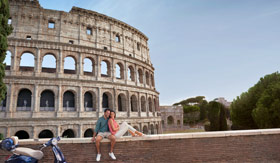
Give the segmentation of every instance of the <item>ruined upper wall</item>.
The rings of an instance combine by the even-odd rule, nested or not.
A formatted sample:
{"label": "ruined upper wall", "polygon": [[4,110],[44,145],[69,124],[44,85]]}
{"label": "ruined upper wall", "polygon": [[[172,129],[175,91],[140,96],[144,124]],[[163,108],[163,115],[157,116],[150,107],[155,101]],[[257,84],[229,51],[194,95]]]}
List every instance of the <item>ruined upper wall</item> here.
{"label": "ruined upper wall", "polygon": [[28,39],[63,43],[67,43],[90,47],[114,52],[138,59],[150,64],[149,48],[147,43],[148,39],[145,35],[138,30],[123,22],[99,13],[92,11],[76,7],[73,7],[70,12],[51,10],[42,8],[37,0],[9,0],[10,6],[10,14],[14,31],[9,37],[11,38],[24,39]]}

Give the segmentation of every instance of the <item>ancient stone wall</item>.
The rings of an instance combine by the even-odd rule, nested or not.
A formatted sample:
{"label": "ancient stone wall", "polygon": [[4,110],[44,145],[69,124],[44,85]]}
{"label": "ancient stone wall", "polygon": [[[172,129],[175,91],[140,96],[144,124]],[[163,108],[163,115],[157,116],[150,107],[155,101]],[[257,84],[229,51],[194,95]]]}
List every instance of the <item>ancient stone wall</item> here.
{"label": "ancient stone wall", "polygon": [[[198,133],[173,134],[155,135],[151,135],[144,137],[126,137],[118,139],[114,151],[117,161],[110,160],[108,153],[110,148],[110,142],[106,139],[101,142],[101,161],[104,162],[156,162],[167,163],[174,162],[178,163],[207,162],[234,162],[280,162],[280,156],[279,152],[280,148],[280,129],[270,129],[268,130],[256,130],[234,131]],[[90,163],[95,162],[96,154],[95,144],[91,143],[89,138],[62,139],[58,144],[62,151],[65,157],[67,162],[78,162],[82,163],[86,162]],[[20,141],[20,146],[26,146],[37,149],[40,144],[44,143],[47,139],[37,142],[29,140]],[[53,162],[53,155],[50,147],[43,150],[45,156],[40,162],[46,163]],[[4,162],[4,158],[11,154],[8,152],[0,151],[0,162]]]}
{"label": "ancient stone wall", "polygon": [[[6,68],[6,76],[4,80],[7,86],[7,96],[0,109],[0,132],[7,136],[15,135],[18,131],[24,131],[32,138],[37,138],[43,130],[47,130],[55,135],[62,135],[67,130],[73,133],[71,137],[84,137],[86,131],[93,130],[97,119],[103,115],[104,107],[116,110],[119,122],[126,121],[146,134],[162,133],[159,112],[159,93],[155,90],[154,73],[154,68],[150,60],[148,45],[148,38],[138,30],[118,20],[96,12],[74,7],[69,12],[51,10],[42,8],[37,0],[10,0],[10,17],[9,21],[15,29],[8,39],[9,50],[11,63]],[[34,66],[25,66],[23,61],[25,56],[32,56],[29,60]],[[69,58],[74,61],[74,69],[66,68]],[[56,67],[47,67],[45,63],[50,61],[47,57],[53,58],[52,64]],[[85,63],[90,61],[90,70],[85,70]]]}

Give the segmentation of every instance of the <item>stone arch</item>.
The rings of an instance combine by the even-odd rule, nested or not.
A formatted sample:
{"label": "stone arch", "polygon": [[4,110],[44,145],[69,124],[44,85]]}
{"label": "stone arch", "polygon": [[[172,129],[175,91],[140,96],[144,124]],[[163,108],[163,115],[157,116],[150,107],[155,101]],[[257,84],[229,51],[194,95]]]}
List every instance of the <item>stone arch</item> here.
{"label": "stone arch", "polygon": [[22,54],[20,57],[20,66],[19,70],[22,71],[34,71],[35,63],[35,55],[32,53],[28,51],[27,51],[23,53]]}
{"label": "stone arch", "polygon": [[102,107],[103,109],[108,108],[113,109],[112,94],[109,92],[104,92],[102,96]]}
{"label": "stone arch", "polygon": [[96,96],[94,92],[88,91],[86,93],[85,91],[84,98],[84,105],[85,111],[96,111]]}
{"label": "stone arch", "polygon": [[40,98],[40,111],[54,111],[55,109],[54,110],[55,106],[55,96],[52,90],[45,90],[41,93]]}
{"label": "stone arch", "polygon": [[63,95],[63,110],[66,111],[76,111],[75,104],[75,93],[72,92],[74,91],[65,91]]}
{"label": "stone arch", "polygon": [[30,137],[28,132],[24,130],[20,130],[16,132],[15,135],[16,136],[20,139],[29,139]]}
{"label": "stone arch", "polygon": [[149,131],[148,132],[148,128],[145,124],[143,127],[143,133],[147,135],[148,135]]}
{"label": "stone arch", "polygon": [[127,70],[128,74],[127,73],[128,77],[131,81],[135,81],[135,73],[134,69],[132,65],[131,65],[129,66],[128,67],[128,72]]}
{"label": "stone arch", "polygon": [[42,63],[42,70],[41,70],[42,72],[51,73],[56,73],[56,69],[57,65],[56,62],[57,64],[57,59],[55,55],[51,53],[47,53],[43,56]]}
{"label": "stone arch", "polygon": [[152,123],[150,126],[151,130],[151,134],[153,135],[154,133],[155,135],[154,126]]}
{"label": "stone arch", "polygon": [[121,93],[118,95],[118,111],[123,111],[121,112],[126,111],[127,111],[126,101],[127,101],[125,94]]}
{"label": "stone arch", "polygon": [[73,129],[68,129],[64,131],[62,135],[63,138],[75,138],[75,133]]}
{"label": "stone arch", "polygon": [[141,110],[142,112],[146,112],[146,100],[144,96],[141,96]]}
{"label": "stone arch", "polygon": [[9,51],[6,51],[6,56],[4,62],[6,65],[5,70],[10,70],[11,68],[11,61],[12,55],[11,51],[7,50]]}
{"label": "stone arch", "polygon": [[153,107],[152,98],[150,96],[148,99],[149,112],[153,112]]}
{"label": "stone arch", "polygon": [[146,80],[146,85],[150,85],[149,72],[147,70],[145,74]]}
{"label": "stone arch", "polygon": [[101,76],[104,77],[110,77],[111,75],[111,63],[107,60],[105,59],[101,61]]}
{"label": "stone arch", "polygon": [[173,116],[168,116],[167,119],[167,124],[169,125],[173,125],[174,124],[174,120]]}
{"label": "stone arch", "polygon": [[138,82],[142,84],[143,84],[143,71],[140,67],[138,70]]}
{"label": "stone arch", "polygon": [[31,109],[32,96],[32,92],[28,89],[24,88],[25,89],[21,89],[18,94],[17,103],[17,111],[30,111]]}
{"label": "stone arch", "polygon": [[84,65],[83,63],[83,69],[84,75],[94,76],[95,68],[95,63],[93,58],[89,57],[85,57],[83,61]]}
{"label": "stone arch", "polygon": [[87,129],[84,133],[84,137],[93,137],[93,133],[94,133],[93,129]]}
{"label": "stone arch", "polygon": [[[67,74],[76,74],[77,66],[77,62],[75,57],[70,55],[68,57],[67,55],[64,59],[64,65],[63,63],[64,67],[63,65],[64,69],[64,73]],[[73,66],[74,64],[74,68]]]}
{"label": "stone arch", "polygon": [[53,132],[47,129],[43,130],[39,133],[38,138],[53,138],[54,136]]}
{"label": "stone arch", "polygon": [[131,107],[131,111],[133,112],[137,112],[138,111],[137,98],[135,95],[132,95],[130,98]]}
{"label": "stone arch", "polygon": [[116,65],[116,78],[119,79],[124,79],[124,67],[122,63],[120,62],[119,61]]}

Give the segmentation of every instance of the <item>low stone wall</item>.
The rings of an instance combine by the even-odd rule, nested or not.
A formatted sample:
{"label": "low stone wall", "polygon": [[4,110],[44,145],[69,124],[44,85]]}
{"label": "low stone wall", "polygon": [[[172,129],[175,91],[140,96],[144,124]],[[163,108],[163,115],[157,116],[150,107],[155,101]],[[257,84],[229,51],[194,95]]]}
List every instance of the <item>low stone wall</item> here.
{"label": "low stone wall", "polygon": [[[116,161],[111,160],[108,155],[110,144],[108,140],[103,140],[101,147],[102,155],[101,162],[171,162],[237,162],[280,162],[280,129],[269,129],[265,130],[252,130],[236,131],[214,132],[175,134],[153,135],[149,136],[132,138],[133,137],[125,137],[118,140],[114,152],[117,158]],[[58,143],[66,158],[68,163],[86,163],[95,162],[96,152],[95,145],[90,142],[90,138],[84,138],[82,139],[77,138],[73,139],[63,139]],[[38,149],[39,145],[48,140],[46,139],[42,139],[35,141],[32,139],[28,140],[20,140],[20,146],[29,147],[34,149]],[[45,155],[41,163],[48,163],[53,162],[53,156],[50,148],[47,148],[43,151]],[[0,155],[0,162],[4,162],[4,158],[11,154],[1,150]]]}

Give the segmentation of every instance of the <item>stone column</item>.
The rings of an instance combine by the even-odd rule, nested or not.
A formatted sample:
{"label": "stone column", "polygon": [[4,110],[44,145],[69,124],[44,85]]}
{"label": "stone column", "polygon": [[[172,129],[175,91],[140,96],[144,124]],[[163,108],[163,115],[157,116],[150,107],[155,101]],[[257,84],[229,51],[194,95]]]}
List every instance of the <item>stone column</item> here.
{"label": "stone column", "polygon": [[112,65],[111,63],[112,67],[111,65],[112,69],[111,67],[112,71],[111,70],[112,73],[111,78],[112,76],[112,82],[115,82],[116,80],[116,70],[115,61],[113,57],[112,61]]}
{"label": "stone column", "polygon": [[124,76],[125,84],[128,84],[128,80],[127,69],[127,63],[128,62],[124,61]]}
{"label": "stone column", "polygon": [[59,49],[59,56],[57,70],[58,68],[57,73],[57,77],[61,77],[63,75],[64,71],[64,64],[63,66],[64,62],[63,53],[61,49]]}
{"label": "stone column", "polygon": [[17,65],[17,58],[18,60],[17,55],[17,46],[14,46],[14,51],[10,53],[12,53],[11,56],[11,71],[14,72],[16,71]]}
{"label": "stone column", "polygon": [[82,86],[79,86],[79,92],[78,97],[79,107],[78,112],[79,110],[79,117],[81,117],[83,112],[84,112],[84,106],[83,95],[83,91]]}
{"label": "stone column", "polygon": [[127,113],[129,118],[130,117],[131,111],[131,106],[130,102],[131,104],[130,93],[131,92],[127,91],[127,107],[128,105],[127,110],[128,108]]}
{"label": "stone column", "polygon": [[39,100],[38,95],[38,86],[36,83],[34,86],[34,91],[32,95],[32,105],[31,109],[32,113],[32,117],[36,117],[37,112],[39,112],[39,108],[38,105],[39,103],[38,98]]}
{"label": "stone column", "polygon": [[96,74],[95,72],[96,76],[96,80],[100,80],[99,79],[101,76],[101,70],[100,72],[101,68],[101,64],[100,57],[98,54],[96,61]]}
{"label": "stone column", "polygon": [[12,115],[15,110],[13,107],[15,106],[13,105],[17,103],[14,93],[16,91],[14,90],[14,86],[15,85],[11,84],[10,83],[9,88],[7,92],[7,96],[6,107],[6,118],[12,118]]}
{"label": "stone column", "polygon": [[35,64],[35,76],[37,76],[41,71],[41,64],[40,53],[40,49],[38,48],[36,49]]}
{"label": "stone column", "polygon": [[83,66],[84,64],[82,58],[83,58],[81,53],[79,53],[79,57],[78,66],[78,73],[79,79],[82,74],[83,76]]}
{"label": "stone column", "polygon": [[78,129],[79,129],[78,134],[78,138],[82,138],[83,137],[83,133],[82,128],[83,124],[79,124]]}
{"label": "stone column", "polygon": [[118,106],[117,108],[118,105],[117,104],[118,98],[117,100],[118,96],[117,98],[117,92],[115,86],[113,89],[113,95],[112,95],[114,100],[113,101],[113,106],[116,113],[118,113],[118,108],[117,110]]}
{"label": "stone column", "polygon": [[60,126],[56,126],[56,136],[62,136],[61,129],[61,127]]}
{"label": "stone column", "polygon": [[56,108],[56,116],[59,117],[60,117],[60,115],[63,111],[63,99],[62,95],[63,97],[62,92],[62,87],[60,84],[58,87],[57,99],[55,100],[57,101],[56,105],[57,103]]}
{"label": "stone column", "polygon": [[97,116],[98,118],[101,114],[102,116],[102,99],[101,101],[102,97],[101,92],[101,88],[98,87],[97,92],[97,105],[98,103],[96,111],[97,112]]}
{"label": "stone column", "polygon": [[138,99],[137,105],[138,103],[137,107],[138,111],[138,116],[141,117],[141,102],[140,93],[138,92],[137,91]]}

